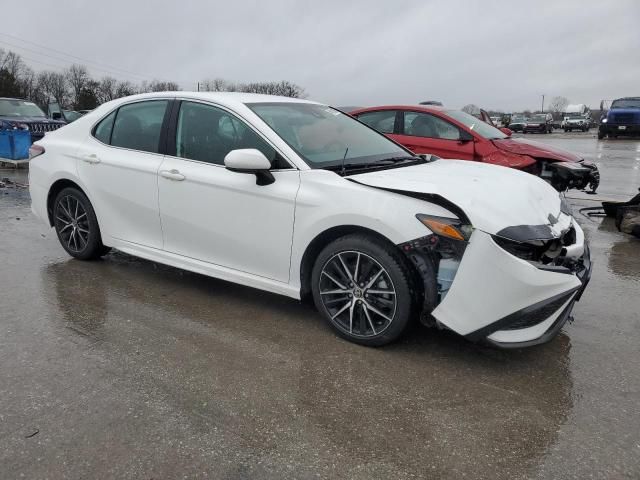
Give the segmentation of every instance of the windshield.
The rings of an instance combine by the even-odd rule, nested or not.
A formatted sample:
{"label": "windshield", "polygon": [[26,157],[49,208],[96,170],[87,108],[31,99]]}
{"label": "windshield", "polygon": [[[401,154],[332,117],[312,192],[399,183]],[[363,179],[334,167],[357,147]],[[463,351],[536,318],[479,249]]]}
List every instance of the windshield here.
{"label": "windshield", "polygon": [[411,156],[408,152],[375,131],[349,116],[327,106],[314,104],[282,102],[284,103],[264,103],[246,104],[249,108],[272,128],[285,142],[313,168],[320,168],[339,165],[343,163],[351,165],[362,165],[380,160]]}
{"label": "windshield", "polygon": [[458,110],[447,110],[446,114],[464,125],[485,139],[503,139],[508,137],[502,131],[475,117],[474,116]]}
{"label": "windshield", "polygon": [[0,99],[0,116],[11,117],[31,116],[32,117],[45,117],[44,112],[34,103],[22,100],[6,99]]}
{"label": "windshield", "polygon": [[530,121],[535,122],[545,122],[546,120],[546,116],[544,115],[535,115],[531,117]]}
{"label": "windshield", "polygon": [[581,113],[577,112],[570,112],[572,113],[567,113],[566,116],[568,118],[582,118],[583,116]]}
{"label": "windshield", "polygon": [[516,123],[525,122],[525,118],[523,117],[517,116],[513,116],[515,117],[512,117],[511,123]]}
{"label": "windshield", "polygon": [[619,108],[640,108],[640,98],[636,98],[638,99],[622,99],[616,100],[612,103],[611,107],[612,109]]}

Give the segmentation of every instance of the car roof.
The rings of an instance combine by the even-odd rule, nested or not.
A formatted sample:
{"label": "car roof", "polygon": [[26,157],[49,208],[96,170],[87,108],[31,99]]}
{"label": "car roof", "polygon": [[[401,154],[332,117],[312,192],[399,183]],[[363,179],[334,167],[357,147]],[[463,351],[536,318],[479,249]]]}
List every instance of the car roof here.
{"label": "car roof", "polygon": [[369,107],[359,109],[350,113],[363,113],[367,111],[384,110],[402,110],[413,111],[436,112],[445,112],[452,109],[441,106],[427,105],[385,105],[381,106]]}
{"label": "car roof", "polygon": [[271,95],[236,92],[208,92],[186,91],[168,91],[164,92],[154,92],[134,95],[120,98],[114,101],[113,105],[139,100],[165,98],[176,98],[197,99],[209,101],[230,107],[235,107],[251,103],[299,103],[318,104],[318,103],[302,99]]}

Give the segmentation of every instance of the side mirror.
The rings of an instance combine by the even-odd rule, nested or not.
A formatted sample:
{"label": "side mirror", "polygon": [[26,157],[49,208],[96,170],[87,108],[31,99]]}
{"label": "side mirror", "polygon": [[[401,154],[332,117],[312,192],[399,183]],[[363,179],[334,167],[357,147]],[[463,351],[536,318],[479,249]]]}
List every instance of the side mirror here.
{"label": "side mirror", "polygon": [[61,120],[62,118],[61,112],[53,112],[52,115],[52,119],[55,120]]}
{"label": "side mirror", "polygon": [[499,129],[501,131],[506,135],[509,137],[511,137],[513,132],[512,131],[512,130],[506,127],[503,127]]}
{"label": "side mirror", "polygon": [[464,130],[460,130],[460,134],[459,141],[464,143],[469,142],[474,140],[474,138],[471,134]]}
{"label": "side mirror", "polygon": [[238,149],[230,151],[225,157],[224,160],[225,167],[231,171],[241,173],[256,174],[256,184],[261,186],[270,184],[275,182],[275,178],[270,171],[271,166],[271,162],[267,159],[263,153],[256,149]]}

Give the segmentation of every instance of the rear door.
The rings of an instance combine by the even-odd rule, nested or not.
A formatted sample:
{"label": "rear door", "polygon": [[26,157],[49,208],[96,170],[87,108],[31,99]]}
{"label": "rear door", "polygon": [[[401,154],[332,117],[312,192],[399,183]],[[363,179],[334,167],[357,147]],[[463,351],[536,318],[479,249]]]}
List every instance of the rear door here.
{"label": "rear door", "polygon": [[405,111],[400,122],[400,133],[394,139],[417,154],[434,154],[443,158],[474,160],[474,141],[462,141],[461,131],[457,126],[441,118],[426,112],[419,112]]}
{"label": "rear door", "polygon": [[379,132],[384,134],[395,141],[400,131],[400,121],[401,113],[396,110],[377,110],[375,111],[369,111],[362,113],[357,116],[358,120],[373,128]]}
{"label": "rear door", "polygon": [[99,218],[102,233],[117,239],[155,248],[162,248],[162,234],[158,206],[158,185],[157,172],[163,160],[161,152],[161,140],[169,99],[141,101],[124,105],[104,118],[94,129],[91,135],[80,148],[77,154],[79,158],[78,171],[80,178],[86,187]]}

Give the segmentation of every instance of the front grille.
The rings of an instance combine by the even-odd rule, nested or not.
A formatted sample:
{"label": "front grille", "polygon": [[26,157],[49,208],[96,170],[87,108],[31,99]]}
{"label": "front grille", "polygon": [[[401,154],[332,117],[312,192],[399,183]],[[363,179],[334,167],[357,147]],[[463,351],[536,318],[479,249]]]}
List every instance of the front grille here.
{"label": "front grille", "polygon": [[44,133],[56,130],[63,125],[55,123],[49,123],[35,122],[29,124],[29,129],[32,133],[39,134],[44,134]]}
{"label": "front grille", "polygon": [[635,114],[631,113],[613,113],[612,116],[612,121],[615,123],[633,123]]}

